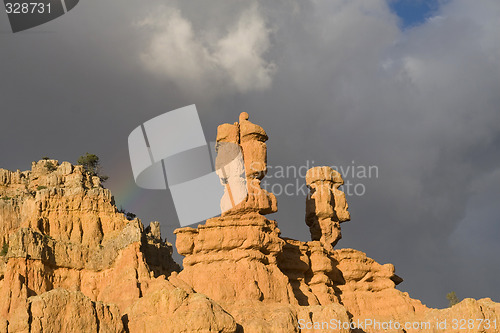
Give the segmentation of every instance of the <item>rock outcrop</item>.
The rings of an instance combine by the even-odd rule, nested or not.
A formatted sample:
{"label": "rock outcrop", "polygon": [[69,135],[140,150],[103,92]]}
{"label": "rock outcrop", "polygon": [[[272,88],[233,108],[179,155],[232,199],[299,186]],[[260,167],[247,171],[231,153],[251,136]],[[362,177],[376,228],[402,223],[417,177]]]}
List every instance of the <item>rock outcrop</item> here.
{"label": "rock outcrop", "polygon": [[[223,124],[218,127],[217,136],[217,149],[218,153],[216,163],[218,167],[217,172],[223,184],[228,183],[225,189],[225,194],[221,201],[222,215],[234,215],[239,216],[246,213],[256,213],[266,215],[277,211],[277,204],[276,197],[272,194],[261,188],[260,183],[267,172],[267,148],[265,142],[269,139],[263,128],[253,123],[248,120],[248,114],[244,112],[240,115],[239,123],[229,124]],[[224,168],[228,160],[234,160],[235,148],[242,152],[244,166],[238,166],[230,168]],[[240,193],[242,192],[247,194],[243,201],[230,199],[229,192]],[[241,186],[245,186],[246,190],[241,191]],[[231,183],[227,182],[232,179]]]}
{"label": "rock outcrop", "polygon": [[[59,163],[55,160],[42,160],[33,164],[31,170],[26,172],[0,170],[0,238],[3,250],[0,260],[0,332],[148,332],[151,325],[168,325],[168,332],[234,332],[237,326],[232,317],[210,299],[197,293],[176,275],[180,268],[171,258],[172,246],[162,239],[158,222],[152,222],[145,230],[139,219],[130,220],[116,208],[111,192],[101,186],[99,178],[86,173],[81,166],[74,166],[67,162]],[[151,306],[156,302],[164,307]],[[156,321],[150,321],[150,316],[155,317]],[[200,312],[193,318],[193,312]],[[170,311],[163,311],[166,306]]]}
{"label": "rock outcrop", "polygon": [[306,183],[309,187],[311,192],[306,201],[306,222],[310,229],[311,237],[312,241],[319,241],[326,249],[331,250],[341,238],[341,232],[340,223],[351,220],[345,195],[339,188],[344,183],[340,173],[329,167],[315,167],[308,170],[306,177]]}
{"label": "rock outcrop", "polygon": [[[230,142],[232,146],[219,149],[217,159],[221,161],[234,160],[235,150],[243,152],[244,164],[218,172],[227,190],[221,202],[222,216],[210,219],[196,228],[183,228],[175,230],[177,251],[184,256],[184,268],[178,275],[196,291],[204,294],[216,301],[231,314],[244,332],[322,332],[328,330],[319,326],[327,324],[327,328],[332,329],[331,323],[338,323],[335,332],[417,332],[421,329],[395,327],[385,330],[375,325],[357,327],[370,320],[381,323],[431,321],[434,325],[437,318],[470,318],[469,312],[474,311],[474,318],[499,318],[498,304],[487,300],[465,300],[465,306],[442,310],[430,309],[395,288],[402,281],[391,264],[380,265],[364,253],[353,249],[333,249],[341,238],[341,223],[351,220],[345,195],[339,188],[343,183],[341,175],[329,167],[314,167],[307,172],[306,182],[311,192],[306,201],[306,221],[311,233],[311,241],[306,242],[281,237],[276,221],[269,220],[263,215],[277,211],[275,196],[260,188],[260,183],[267,171],[265,142],[268,138],[264,130],[248,120],[248,114],[241,113],[239,123],[219,125],[217,136],[218,145]],[[229,200],[231,188],[239,189],[246,185],[247,198],[237,206]],[[484,332],[498,332],[491,327]],[[451,324],[446,331],[453,332]],[[439,328],[433,328],[432,332],[439,332]],[[479,329],[469,332],[483,332]]]}
{"label": "rock outcrop", "polygon": [[[339,188],[343,184],[342,175],[328,167],[317,167],[308,171],[305,179],[311,193],[306,200],[306,224],[310,227],[311,241],[302,241],[281,237],[277,222],[264,216],[277,210],[277,201],[274,195],[261,188],[260,183],[267,173],[267,135],[263,128],[249,121],[248,113],[241,113],[238,123],[222,125],[218,127],[216,168],[225,192],[221,200],[221,216],[212,218],[194,228],[180,228],[175,231],[177,251],[184,256],[183,270],[172,259],[172,245],[162,239],[159,222],[152,222],[145,228],[140,220],[117,210],[111,192],[101,186],[100,179],[69,163],[52,160],[33,162],[31,170],[11,172],[0,168],[0,333],[15,332],[173,332],[177,333],[204,332],[244,333],[271,332],[434,332],[500,332],[500,305],[489,299],[467,299],[448,309],[431,309],[395,288],[402,281],[391,264],[381,265],[362,252],[352,249],[335,248],[341,238],[340,224],[350,220],[346,196]],[[476,322],[471,329],[469,320]]]}

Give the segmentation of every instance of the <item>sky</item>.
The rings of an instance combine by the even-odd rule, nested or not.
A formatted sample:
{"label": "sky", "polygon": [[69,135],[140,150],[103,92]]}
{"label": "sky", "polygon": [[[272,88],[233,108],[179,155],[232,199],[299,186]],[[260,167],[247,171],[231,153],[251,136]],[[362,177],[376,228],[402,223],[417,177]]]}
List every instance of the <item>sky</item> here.
{"label": "sky", "polygon": [[435,0],[389,0],[388,4],[390,8],[400,19],[400,26],[404,29],[411,28],[426,22],[425,21],[429,18],[433,16],[435,12],[439,9],[441,3],[445,1]]}
{"label": "sky", "polygon": [[[319,165],[335,166],[342,172],[352,220],[342,225],[343,238],[336,247],[359,249],[381,263],[393,263],[404,282],[397,287],[432,307],[447,307],[446,293],[454,290],[460,298],[491,298],[499,303],[500,249],[500,90],[500,3],[496,0],[399,1],[393,0],[319,0],[233,1],[151,0],[146,3],[129,0],[82,1],[66,15],[37,28],[12,35],[6,15],[0,13],[0,168],[29,170],[31,162],[45,156],[73,162],[87,151],[100,155],[104,171],[110,177],[105,185],[113,192],[118,206],[134,213],[146,224],[160,220],[163,236],[174,244],[173,230],[179,225],[169,191],[142,190],[134,184],[126,140],[133,129],[157,115],[195,103],[208,141],[214,141],[218,124],[236,122],[241,111],[249,112],[251,121],[263,126],[270,138],[267,143],[269,171],[265,185],[277,194],[279,211],[267,217],[277,220],[283,236],[308,241],[310,233],[304,221],[305,206],[304,179],[291,171]],[[279,169],[291,170],[283,177]],[[289,193],[278,193],[288,185]]]}

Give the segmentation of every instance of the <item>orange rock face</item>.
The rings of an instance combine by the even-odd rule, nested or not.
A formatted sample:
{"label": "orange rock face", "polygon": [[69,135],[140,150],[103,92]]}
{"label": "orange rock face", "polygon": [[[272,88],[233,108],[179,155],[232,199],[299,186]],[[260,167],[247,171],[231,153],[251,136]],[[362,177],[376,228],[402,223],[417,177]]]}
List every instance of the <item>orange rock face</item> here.
{"label": "orange rock face", "polygon": [[287,277],[278,269],[277,256],[281,251],[285,241],[279,238],[279,232],[275,221],[270,221],[258,214],[248,214],[238,219],[230,216],[208,219],[205,225],[200,226],[196,229],[176,229],[178,252],[185,256],[184,267],[179,276],[196,290],[221,303],[231,303],[236,300],[241,301],[283,302],[289,303],[292,296]]}
{"label": "orange rock face", "polygon": [[[161,237],[159,222],[152,222],[145,228],[139,219],[129,219],[116,208],[111,193],[81,167],[52,160],[34,162],[30,171],[0,171],[0,332],[222,332],[226,333],[309,332],[487,332],[500,332],[500,305],[489,299],[467,299],[448,309],[431,309],[395,288],[402,281],[391,264],[381,265],[362,252],[352,249],[334,249],[341,236],[340,224],[350,219],[345,195],[338,187],[344,182],[339,174],[327,166],[310,169],[305,178],[311,192],[306,201],[306,223],[310,228],[312,241],[301,241],[281,237],[277,222],[263,216],[277,210],[276,197],[259,186],[267,170],[266,131],[250,121],[247,113],[242,113],[238,123],[220,125],[217,132],[218,154],[216,164],[225,192],[221,201],[222,215],[208,220],[196,228],[180,228],[175,231],[177,250],[184,258],[182,271],[172,258],[172,246]],[[476,319],[472,329],[468,323],[453,321]],[[420,326],[404,327],[405,323],[420,323]],[[241,202],[234,201],[243,193]],[[234,159],[239,153],[243,160]]]}
{"label": "orange rock face", "polygon": [[[84,172],[81,167],[53,160],[34,163],[31,171],[21,172],[0,171],[0,238],[4,251],[0,257],[0,332],[140,332],[163,331],[164,324],[169,324],[169,332],[234,332],[237,326],[232,317],[210,299],[196,293],[184,282],[175,276],[180,267],[171,259],[172,248],[170,244],[162,240],[158,222],[152,222],[146,230],[138,219],[129,220],[117,210],[110,192],[102,187],[97,179]],[[56,170],[45,167],[48,162],[56,166]],[[196,317],[191,313],[199,311]]]}
{"label": "orange rock face", "polygon": [[[338,187],[343,184],[342,175],[328,167],[314,167],[307,172],[306,182],[312,192],[306,200],[306,223],[310,228],[312,241],[306,242],[281,237],[276,221],[270,221],[261,215],[271,212],[266,208],[270,198],[275,199],[273,194],[260,189],[260,181],[267,171],[265,142],[268,137],[261,127],[250,122],[247,114],[243,113],[234,125],[226,124],[219,126],[217,140],[241,145],[243,151],[248,197],[243,203],[219,217],[210,219],[196,228],[182,228],[176,230],[178,252],[184,256],[184,268],[178,275],[196,291],[206,295],[220,304],[233,316],[244,332],[325,332],[331,330],[338,332],[420,332],[417,328],[395,328],[384,330],[375,324],[393,322],[427,322],[438,318],[467,317],[471,310],[477,318],[487,317],[492,321],[499,317],[498,304],[487,300],[464,300],[461,307],[442,310],[430,309],[395,288],[403,280],[395,274],[394,266],[390,264],[382,265],[369,258],[362,252],[351,249],[332,249],[341,238],[340,224],[351,220],[345,195]],[[218,158],[225,159],[225,150],[220,150]],[[492,326],[484,332],[499,332]],[[376,325],[357,327],[371,321]],[[483,332],[479,329],[469,332]],[[440,332],[437,328],[431,332]]]}
{"label": "orange rock face", "polygon": [[311,237],[312,241],[317,240],[326,248],[330,250],[334,247],[341,238],[341,232],[340,223],[345,222],[350,220],[350,215],[348,211],[348,207],[344,193],[337,188],[343,184],[343,180],[341,174],[329,167],[315,167],[307,171],[306,178],[306,184],[310,187],[310,193],[306,201],[306,224],[310,227]]}
{"label": "orange rock face", "polygon": [[[239,119],[239,123],[229,124],[223,124],[218,127],[217,140],[218,148],[222,147],[222,149],[217,149],[218,153],[216,161],[217,172],[222,181],[225,186],[225,192],[224,196],[221,200],[221,209],[224,215],[233,215],[240,216],[246,213],[257,213],[266,215],[277,211],[277,204],[276,197],[272,194],[261,188],[260,182],[264,177],[267,172],[267,148],[265,142],[269,138],[262,127],[252,123],[248,119],[248,114],[242,113]],[[243,157],[243,165],[240,167],[234,165],[238,163],[227,164],[227,161],[234,160],[234,145],[240,150]],[[244,186],[244,197],[240,199],[235,199],[242,191],[241,186]]]}

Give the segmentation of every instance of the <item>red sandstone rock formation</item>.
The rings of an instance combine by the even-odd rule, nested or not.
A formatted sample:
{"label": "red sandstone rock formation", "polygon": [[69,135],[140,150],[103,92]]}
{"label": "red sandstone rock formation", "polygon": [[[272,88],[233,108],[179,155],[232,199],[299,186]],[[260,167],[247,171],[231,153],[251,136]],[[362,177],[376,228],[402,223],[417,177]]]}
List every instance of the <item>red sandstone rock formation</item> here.
{"label": "red sandstone rock formation", "polygon": [[[162,332],[167,327],[169,332],[234,332],[236,328],[235,320],[219,306],[205,296],[196,293],[184,282],[175,276],[180,267],[171,259],[172,246],[161,239],[158,222],[152,222],[145,231],[139,219],[129,220],[117,210],[110,192],[101,186],[98,178],[85,173],[80,166],[73,166],[67,162],[60,164],[55,160],[43,161],[32,164],[32,170],[24,172],[0,170],[0,243],[9,249],[0,258],[0,332]],[[57,166],[55,170],[46,167],[47,162]]]}
{"label": "red sandstone rock formation", "polygon": [[[4,250],[0,255],[0,332],[245,332],[416,332],[500,332],[500,305],[488,299],[479,300],[467,299],[448,309],[430,309],[395,288],[401,281],[391,264],[381,265],[361,252],[353,249],[334,249],[341,236],[339,224],[350,219],[345,195],[338,189],[343,181],[339,174],[326,166],[310,169],[305,179],[312,193],[306,200],[306,222],[311,231],[311,242],[282,238],[276,221],[269,220],[263,215],[277,211],[276,197],[259,186],[267,170],[266,132],[261,127],[250,122],[244,112],[237,123],[219,125],[217,137],[219,174],[226,192],[221,200],[222,216],[210,219],[196,228],[176,229],[178,252],[185,257],[183,271],[171,258],[171,245],[162,239],[158,222],[153,222],[145,229],[139,219],[129,220],[117,210],[110,192],[102,187],[98,178],[85,173],[81,167],[52,160],[35,162],[29,172],[0,170],[0,244]],[[365,320],[383,323],[427,322],[434,324],[429,329],[407,328],[382,330],[373,325],[356,330],[350,327]],[[483,319],[491,323],[481,329],[453,329],[452,319]],[[243,160],[227,165],[237,151],[243,154]],[[435,326],[436,320],[449,322],[446,331]],[[336,330],[319,329],[326,324],[341,324]]]}
{"label": "red sandstone rock formation", "polygon": [[[217,302],[232,315],[245,332],[320,332],[324,330],[301,328],[303,323],[315,323],[335,321],[347,324],[375,320],[383,323],[391,322],[434,321],[441,316],[445,319],[470,317],[469,311],[473,311],[473,318],[488,318],[492,320],[499,317],[498,304],[487,300],[466,300],[451,309],[440,310],[430,309],[394,287],[403,281],[395,272],[394,266],[390,264],[381,265],[358,250],[333,248],[341,238],[340,223],[350,220],[345,194],[338,187],[343,184],[342,175],[328,167],[311,168],[306,175],[306,182],[312,192],[306,200],[306,222],[311,231],[311,241],[305,242],[281,237],[276,221],[266,219],[263,214],[276,211],[274,195],[260,189],[260,181],[266,174],[266,147],[264,143],[268,138],[264,130],[248,120],[248,114],[242,112],[239,123],[219,125],[217,137],[218,142],[229,142],[240,145],[243,152],[248,194],[247,200],[221,217],[212,218],[196,228],[182,228],[176,230],[178,252],[185,256],[184,268],[178,275],[197,291],[206,295]],[[370,326],[361,330],[341,329],[342,332],[379,332],[378,327]],[[418,332],[418,329],[393,329],[386,332]],[[491,327],[483,332],[497,332],[496,328]],[[450,325],[445,332],[454,332]],[[476,333],[482,330],[469,330]]]}

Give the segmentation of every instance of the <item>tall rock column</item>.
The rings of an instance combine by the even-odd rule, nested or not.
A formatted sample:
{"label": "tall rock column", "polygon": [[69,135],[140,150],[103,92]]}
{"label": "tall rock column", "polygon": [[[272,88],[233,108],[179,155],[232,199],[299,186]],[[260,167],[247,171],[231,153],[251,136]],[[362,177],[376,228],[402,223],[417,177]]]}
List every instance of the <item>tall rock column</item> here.
{"label": "tall rock column", "polygon": [[[277,212],[277,201],[274,195],[261,188],[260,184],[267,172],[267,148],[266,143],[268,136],[262,127],[249,121],[247,112],[242,112],[239,117],[239,123],[229,124],[223,124],[218,127],[217,140],[217,155],[216,164],[217,172],[225,188],[225,193],[221,201],[221,209],[224,215],[230,215],[254,212],[263,215]],[[240,151],[243,157],[243,166],[239,163],[237,156]]]}
{"label": "tall rock column", "polygon": [[331,250],[341,238],[341,232],[340,223],[350,220],[350,215],[348,211],[348,207],[344,193],[338,189],[343,184],[343,180],[341,174],[329,167],[324,166],[322,167],[316,167],[309,169],[306,175],[306,183],[310,189],[310,193],[306,201],[306,224],[310,227],[311,238],[313,241],[318,240],[327,250]]}
{"label": "tall rock column", "polygon": [[[184,270],[178,275],[196,290],[223,304],[229,305],[239,301],[257,301],[287,303],[296,301],[287,278],[279,269],[277,263],[278,254],[282,252],[284,240],[279,237],[280,232],[275,221],[268,220],[262,215],[278,211],[275,196],[260,187],[260,182],[267,172],[267,150],[265,142],[268,138],[263,128],[250,122],[247,113],[242,113],[239,118],[239,123],[219,125],[217,136],[217,152],[216,167],[225,191],[221,201],[222,215],[208,220],[196,228],[182,228],[175,231],[177,235],[176,245],[179,253],[184,256]],[[244,156],[241,164],[236,157],[239,151]],[[240,200],[241,192],[245,192],[245,197]],[[246,191],[242,190],[242,186],[246,186]]]}

